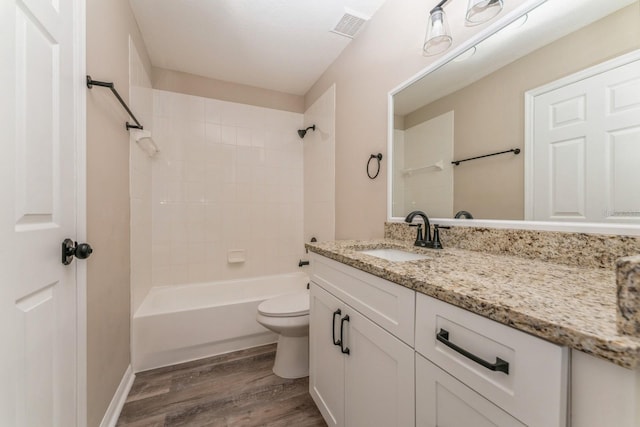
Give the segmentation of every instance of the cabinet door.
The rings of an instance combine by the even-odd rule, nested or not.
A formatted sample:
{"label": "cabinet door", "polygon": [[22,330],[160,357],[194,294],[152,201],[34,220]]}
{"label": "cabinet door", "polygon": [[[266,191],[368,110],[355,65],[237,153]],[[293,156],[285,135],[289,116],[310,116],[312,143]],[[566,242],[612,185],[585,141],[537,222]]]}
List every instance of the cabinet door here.
{"label": "cabinet door", "polygon": [[400,427],[415,426],[414,373],[414,350],[398,339],[356,311],[347,306],[349,319],[344,328],[344,345],[349,348],[349,354],[345,356],[345,425],[349,427]]}
{"label": "cabinet door", "polygon": [[[310,354],[310,367],[309,390],[313,399],[323,416],[329,427],[344,427],[344,367],[345,359],[338,346],[334,345],[333,334],[335,330],[335,338],[340,339],[340,318],[345,315],[343,304],[336,298],[312,282],[310,286],[310,328],[309,332]],[[340,309],[340,314],[333,315]]]}
{"label": "cabinet door", "polygon": [[525,425],[435,365],[416,353],[416,427],[524,427]]}

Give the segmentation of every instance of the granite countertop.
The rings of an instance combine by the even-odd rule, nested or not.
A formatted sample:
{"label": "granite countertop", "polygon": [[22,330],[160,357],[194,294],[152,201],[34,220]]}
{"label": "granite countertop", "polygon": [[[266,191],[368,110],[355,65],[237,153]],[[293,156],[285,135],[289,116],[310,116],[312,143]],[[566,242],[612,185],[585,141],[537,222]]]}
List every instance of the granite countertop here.
{"label": "granite countertop", "polygon": [[[307,244],[307,248],[311,251],[478,314],[560,345],[564,345],[612,362],[623,367],[633,369],[640,365],[640,339],[619,334],[616,325],[616,272],[609,269],[577,267],[541,261],[454,248],[439,250],[419,248],[399,240],[381,239],[364,241],[348,240]],[[429,258],[415,261],[394,262],[364,254],[358,251],[376,248],[395,248],[411,252],[427,254]]]}

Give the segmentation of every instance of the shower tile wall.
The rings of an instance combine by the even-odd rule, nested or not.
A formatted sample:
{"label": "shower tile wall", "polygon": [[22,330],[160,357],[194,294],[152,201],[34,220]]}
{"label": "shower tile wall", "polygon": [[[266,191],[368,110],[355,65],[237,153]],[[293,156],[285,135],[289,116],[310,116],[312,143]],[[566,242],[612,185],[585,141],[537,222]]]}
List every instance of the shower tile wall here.
{"label": "shower tile wall", "polygon": [[[130,192],[131,202],[130,213],[131,287],[131,314],[135,312],[152,286],[152,231],[150,218],[152,214],[152,163],[154,159],[148,157],[137,144],[132,130],[130,137]],[[153,92],[150,79],[145,69],[133,42],[129,42],[129,80],[130,86],[129,101],[131,108],[146,130],[153,131]]]}
{"label": "shower tile wall", "polygon": [[[303,237],[303,145],[296,132],[303,124],[302,114],[240,104],[158,90],[154,90],[154,139],[161,149],[153,166],[152,244],[154,285],[167,285],[247,277],[296,271],[299,259],[304,256]],[[245,263],[228,263],[229,250],[244,250]]]}

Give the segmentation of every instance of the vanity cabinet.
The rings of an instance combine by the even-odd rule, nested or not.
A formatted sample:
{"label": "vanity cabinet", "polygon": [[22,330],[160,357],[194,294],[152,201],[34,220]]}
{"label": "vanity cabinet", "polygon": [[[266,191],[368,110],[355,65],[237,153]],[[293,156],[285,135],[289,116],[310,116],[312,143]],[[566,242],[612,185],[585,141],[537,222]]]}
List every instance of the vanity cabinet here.
{"label": "vanity cabinet", "polygon": [[368,427],[403,427],[415,425],[415,392],[414,351],[412,347],[379,323],[389,324],[404,337],[413,337],[413,325],[415,302],[415,292],[325,258],[314,255],[312,259],[312,281],[310,289],[310,393],[329,426]]}
{"label": "vanity cabinet", "polygon": [[569,350],[502,324],[319,255],[311,254],[310,317],[310,393],[329,426],[393,427],[482,426],[516,427],[567,427]]}
{"label": "vanity cabinet", "polygon": [[457,426],[474,425],[563,427],[567,425],[568,366],[569,354],[568,349],[551,343],[428,296],[418,293],[416,299],[416,389],[418,426],[453,425]]}

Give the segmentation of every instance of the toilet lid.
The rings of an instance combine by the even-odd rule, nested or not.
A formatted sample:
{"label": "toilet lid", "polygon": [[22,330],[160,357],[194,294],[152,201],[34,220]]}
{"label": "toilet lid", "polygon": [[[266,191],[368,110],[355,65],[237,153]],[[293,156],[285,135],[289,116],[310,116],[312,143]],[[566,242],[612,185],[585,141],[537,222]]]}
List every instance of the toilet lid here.
{"label": "toilet lid", "polygon": [[262,302],[258,307],[258,312],[263,315],[274,317],[287,317],[307,315],[309,312],[309,295],[308,291],[304,291],[284,295],[269,299]]}

